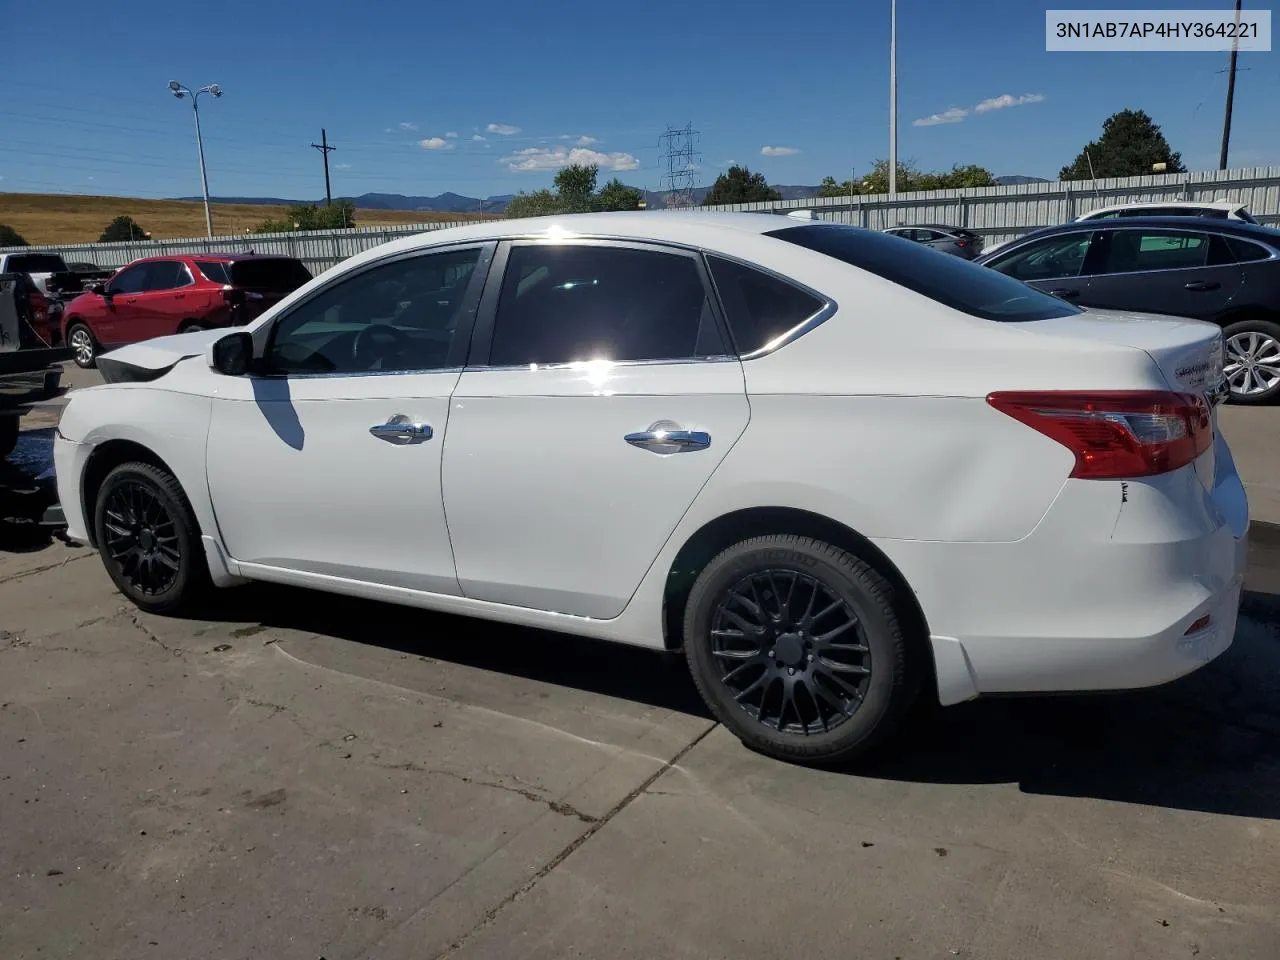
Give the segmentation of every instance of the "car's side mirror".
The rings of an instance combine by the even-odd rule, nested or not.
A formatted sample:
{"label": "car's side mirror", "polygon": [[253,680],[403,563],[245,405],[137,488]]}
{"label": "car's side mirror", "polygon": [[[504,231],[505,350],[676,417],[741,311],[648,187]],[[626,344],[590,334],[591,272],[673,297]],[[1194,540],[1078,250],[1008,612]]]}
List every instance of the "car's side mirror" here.
{"label": "car's side mirror", "polygon": [[248,332],[240,331],[228,334],[214,342],[210,347],[207,356],[210,367],[219,373],[229,376],[242,376],[248,372],[252,364],[254,347],[252,335]]}
{"label": "car's side mirror", "polygon": [[89,285],[88,290],[89,292],[108,298],[111,296],[108,292],[105,283],[101,282],[95,282]]}

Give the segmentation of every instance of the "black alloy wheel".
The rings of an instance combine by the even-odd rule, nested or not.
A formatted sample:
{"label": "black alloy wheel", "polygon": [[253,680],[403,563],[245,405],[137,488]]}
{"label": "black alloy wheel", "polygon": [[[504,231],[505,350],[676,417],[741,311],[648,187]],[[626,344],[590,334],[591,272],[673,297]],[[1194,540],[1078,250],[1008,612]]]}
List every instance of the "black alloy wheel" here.
{"label": "black alloy wheel", "polygon": [[850,719],[864,701],[872,673],[871,654],[861,623],[849,603],[817,579],[794,569],[782,568],[750,573],[727,590],[712,619],[711,654],[724,671],[720,681],[749,716],[767,727],[785,733],[828,732]]}
{"label": "black alloy wheel", "polygon": [[107,572],[120,591],[142,609],[156,613],[173,613],[194,603],[210,583],[198,525],[191,508],[177,480],[165,470],[147,463],[136,462],[120,465],[108,473],[98,492],[94,512],[95,538]]}

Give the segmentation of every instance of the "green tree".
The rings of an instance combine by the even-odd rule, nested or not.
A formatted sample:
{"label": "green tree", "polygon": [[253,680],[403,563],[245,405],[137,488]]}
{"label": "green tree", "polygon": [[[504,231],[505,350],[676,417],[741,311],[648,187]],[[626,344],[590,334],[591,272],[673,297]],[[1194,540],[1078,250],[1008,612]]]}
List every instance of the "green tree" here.
{"label": "green tree", "polygon": [[1089,142],[1071,164],[1062,168],[1059,174],[1061,180],[1080,180],[1096,178],[1151,175],[1155,163],[1166,163],[1166,173],[1186,172],[1179,153],[1172,151],[1160,128],[1145,111],[1125,109],[1114,114],[1104,121],[1102,135],[1098,140]]}
{"label": "green tree", "polygon": [[136,240],[145,240],[147,236],[146,231],[130,217],[126,215],[121,215],[116,217],[109,223],[100,236],[98,242],[103,243]]}
{"label": "green tree", "polygon": [[593,200],[599,167],[594,164],[586,165],[572,164],[559,171],[553,181],[563,213],[572,213],[588,212],[592,208]]}
{"label": "green tree", "polygon": [[850,184],[847,180],[843,184],[837,182],[833,176],[826,176],[821,180],[818,190],[818,197],[848,196],[850,193]]}
{"label": "green tree", "polygon": [[734,165],[718,177],[704,199],[702,205],[729,204],[755,202],[781,199],[781,195],[768,184],[764,176],[759,173],[751,173],[747,167]]}
{"label": "green tree", "polygon": [[632,211],[640,209],[640,204],[644,197],[640,190],[627,186],[615,177],[608,182],[595,196],[593,200],[593,209],[600,211]]}
{"label": "green tree", "polygon": [[[995,185],[995,179],[989,170],[978,165],[955,165],[948,171],[935,172],[921,171],[913,162],[898,162],[896,188],[898,192],[907,192]],[[871,171],[852,185],[854,194],[883,194],[889,191],[889,166],[887,160],[879,159],[874,162]],[[825,177],[819,187],[819,196],[847,196],[850,192],[850,180],[838,184],[833,177]]]}
{"label": "green tree", "polygon": [[27,246],[28,244],[24,237],[8,224],[0,224],[0,247]]}
{"label": "green tree", "polygon": [[317,204],[298,204],[290,206],[283,218],[276,220],[266,220],[254,229],[254,233],[265,233],[341,229],[355,226],[355,210],[353,202],[349,200],[338,200],[327,206],[321,206]]}
{"label": "green tree", "polygon": [[546,188],[532,193],[526,193],[522,192],[513,197],[506,208],[506,216],[510,219],[551,215],[563,212],[558,196]]}

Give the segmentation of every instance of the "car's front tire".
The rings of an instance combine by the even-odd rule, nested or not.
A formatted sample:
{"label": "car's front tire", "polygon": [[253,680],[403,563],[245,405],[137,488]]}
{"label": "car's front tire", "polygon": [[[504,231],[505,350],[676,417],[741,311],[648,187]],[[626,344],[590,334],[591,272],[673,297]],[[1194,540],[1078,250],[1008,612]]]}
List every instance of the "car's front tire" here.
{"label": "car's front tire", "polygon": [[74,362],[80,367],[86,369],[95,367],[98,346],[93,334],[85,324],[78,322],[73,322],[67,327],[66,342],[74,351],[73,356]]}
{"label": "car's front tire", "polygon": [[855,758],[891,732],[912,701],[912,661],[891,585],[865,561],[829,543],[792,535],[770,535],[743,541],[723,551],[702,570],[690,593],[684,621],[684,649],[696,685],[715,717],[749,746],[779,759],[812,764],[840,764]]}
{"label": "car's front tire", "polygon": [[173,614],[194,606],[202,599],[210,583],[197,520],[177,480],[169,472],[147,463],[133,462],[114,467],[101,483],[94,507],[95,540],[108,573],[119,590],[137,606],[151,613]]}
{"label": "car's front tire", "polygon": [[1231,402],[1246,405],[1270,403],[1280,396],[1280,324],[1265,319],[1247,319],[1228,324],[1224,329],[1224,372],[1230,392]]}

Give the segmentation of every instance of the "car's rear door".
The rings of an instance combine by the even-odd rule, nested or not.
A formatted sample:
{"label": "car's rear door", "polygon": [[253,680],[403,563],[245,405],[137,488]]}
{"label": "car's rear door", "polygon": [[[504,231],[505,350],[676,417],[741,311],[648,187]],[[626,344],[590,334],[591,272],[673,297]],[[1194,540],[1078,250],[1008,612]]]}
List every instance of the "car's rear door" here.
{"label": "car's rear door", "polygon": [[133,339],[140,340],[174,334],[188,321],[197,320],[202,304],[196,302],[193,292],[195,284],[194,277],[185,262],[176,260],[153,260],[148,267],[146,288],[138,294],[133,305],[136,312],[132,326]]}
{"label": "car's rear door", "polygon": [[1102,234],[1101,241],[1089,255],[1087,269],[1091,275],[1087,295],[1078,302],[1091,306],[1212,320],[1224,312],[1243,283],[1244,274],[1223,237],[1196,229],[1115,226]]}
{"label": "car's rear door", "polygon": [[749,418],[742,367],[728,343],[701,258],[693,252],[640,243],[599,241],[515,241],[500,247],[481,310],[472,355],[453,395],[443,463],[443,495],[461,588],[471,598],[586,617],[611,618],[620,614],[677,523],[745,428]]}

